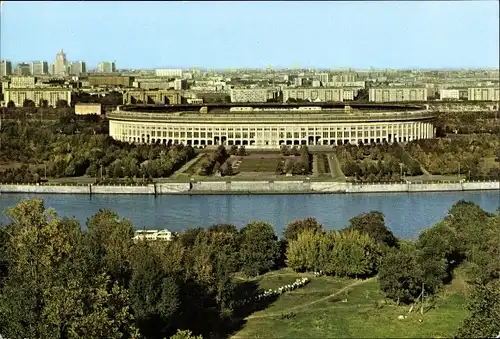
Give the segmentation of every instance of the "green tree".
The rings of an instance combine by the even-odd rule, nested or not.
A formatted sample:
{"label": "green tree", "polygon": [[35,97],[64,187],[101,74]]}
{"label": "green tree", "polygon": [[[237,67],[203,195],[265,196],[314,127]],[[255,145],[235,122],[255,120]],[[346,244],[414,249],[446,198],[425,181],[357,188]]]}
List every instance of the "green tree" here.
{"label": "green tree", "polygon": [[131,304],[141,333],[147,338],[152,337],[164,336],[175,329],[168,327],[172,325],[172,320],[179,307],[179,288],[175,277],[168,275],[162,268],[161,258],[159,258],[157,253],[146,243],[135,246],[135,262],[130,284]]}
{"label": "green tree", "polygon": [[286,256],[286,265],[296,271],[314,271],[323,269],[322,264],[319,259],[320,253],[320,241],[324,237],[314,229],[306,229],[290,240],[287,247]]}
{"label": "green tree", "polygon": [[381,254],[379,245],[369,236],[355,231],[338,232],[334,232],[335,236],[333,249],[329,252],[330,257],[324,270],[328,274],[335,274],[339,276],[350,276],[355,277],[372,275],[377,271]]}
{"label": "green tree", "polygon": [[311,230],[311,231],[320,233],[323,232],[323,227],[316,219],[312,217],[302,219],[293,221],[288,224],[285,228],[283,232],[283,236],[286,241],[296,240],[299,234],[307,230]]}
{"label": "green tree", "polygon": [[352,230],[356,230],[362,233],[368,234],[372,238],[381,245],[386,245],[390,247],[395,246],[397,242],[397,240],[393,233],[387,228],[385,224],[384,215],[380,212],[374,211],[369,212],[361,214],[350,219],[349,225],[346,229],[347,231]]}
{"label": "green tree", "polygon": [[189,330],[178,330],[176,334],[170,337],[170,339],[203,339],[202,335],[196,336]]}
{"label": "green tree", "polygon": [[264,222],[252,222],[245,226],[241,231],[241,236],[240,255],[242,266],[242,271],[249,276],[255,276],[271,269],[275,264],[279,256],[279,247],[277,237],[271,224]]}
{"label": "green tree", "polygon": [[473,283],[473,290],[469,298],[467,307],[468,309],[468,315],[460,327],[457,333],[457,337],[462,338],[494,338],[500,334],[500,283],[498,280],[486,285],[477,283]]}
{"label": "green tree", "polygon": [[399,248],[394,248],[389,249],[382,259],[380,264],[378,276],[381,290],[388,297],[399,302],[408,303],[414,301],[420,294],[422,290],[423,274],[422,269],[417,259],[419,253],[413,243],[401,242]]}
{"label": "green tree", "polygon": [[88,250],[83,241],[83,235],[79,223],[70,219],[59,220],[53,211],[46,211],[42,199],[22,200],[16,207],[8,209],[6,213],[12,222],[8,229],[8,234],[5,252],[8,264],[7,274],[0,291],[0,326],[2,334],[10,338],[69,338],[100,337],[134,337],[137,333],[133,325],[132,316],[128,309],[127,291],[110,282],[108,275],[92,271]]}
{"label": "green tree", "polygon": [[101,210],[87,221],[86,241],[89,245],[89,254],[93,259],[93,265],[97,271],[102,270],[106,272],[115,280],[124,284],[130,279],[131,270],[130,263],[130,249],[133,243],[133,239],[134,233],[132,224],[127,220],[122,219],[115,213],[109,210]]}

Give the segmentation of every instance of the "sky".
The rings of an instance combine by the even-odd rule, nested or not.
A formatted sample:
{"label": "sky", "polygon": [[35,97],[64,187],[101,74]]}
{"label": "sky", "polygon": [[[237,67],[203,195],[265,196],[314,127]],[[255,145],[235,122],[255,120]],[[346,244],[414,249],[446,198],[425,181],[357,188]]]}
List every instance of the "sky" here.
{"label": "sky", "polygon": [[25,2],[2,2],[0,28],[0,58],[15,62],[41,60],[53,62],[58,51],[63,48],[70,61],[85,60],[88,68],[94,68],[100,61],[115,61],[118,69],[136,69],[204,67],[209,68],[263,68],[267,67],[334,68],[342,67],[361,68],[464,68],[499,67],[499,0],[476,1],[344,1],[214,2],[149,2],[143,1],[117,2]]}

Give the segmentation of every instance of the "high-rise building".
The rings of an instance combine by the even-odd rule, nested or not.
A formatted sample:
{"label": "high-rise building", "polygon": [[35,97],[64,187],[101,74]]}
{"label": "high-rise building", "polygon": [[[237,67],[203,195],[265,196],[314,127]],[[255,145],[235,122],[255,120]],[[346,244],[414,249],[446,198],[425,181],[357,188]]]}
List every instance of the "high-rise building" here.
{"label": "high-rise building", "polygon": [[18,63],[16,67],[15,74],[18,76],[27,76],[31,75],[31,69],[30,64],[26,63]]}
{"label": "high-rise building", "polygon": [[61,50],[56,56],[55,66],[54,73],[55,76],[64,76],[68,75],[67,72],[67,61],[66,56],[62,48]]}
{"label": "high-rise building", "polygon": [[83,73],[86,73],[86,63],[83,61],[72,62],[71,67],[70,74],[73,75],[79,75]]}
{"label": "high-rise building", "polygon": [[11,61],[3,60],[0,63],[0,77],[13,75],[12,74],[12,65]]}
{"label": "high-rise building", "polygon": [[329,81],[329,74],[327,73],[320,73],[318,74],[319,80],[323,85],[324,85],[328,83]]}
{"label": "high-rise building", "polygon": [[98,65],[97,70],[97,72],[100,73],[112,73],[116,71],[116,69],[115,62],[102,62]]}
{"label": "high-rise building", "polygon": [[31,75],[44,75],[48,74],[48,63],[45,61],[33,61],[35,62],[30,62],[30,69]]}

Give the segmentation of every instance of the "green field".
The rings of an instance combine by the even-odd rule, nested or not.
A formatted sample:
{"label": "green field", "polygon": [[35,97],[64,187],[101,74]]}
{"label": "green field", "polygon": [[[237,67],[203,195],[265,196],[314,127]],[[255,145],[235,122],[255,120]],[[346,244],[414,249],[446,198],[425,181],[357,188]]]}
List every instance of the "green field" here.
{"label": "green field", "polygon": [[[458,283],[447,286],[438,298],[435,307],[424,308],[424,315],[417,312],[408,313],[410,306],[398,306],[386,300],[380,293],[377,278],[372,278],[367,280],[341,279],[330,277],[317,277],[307,274],[300,274],[285,270],[266,274],[258,279],[259,286],[265,289],[278,287],[293,281],[298,277],[307,276],[312,281],[303,288],[283,294],[263,310],[257,311],[247,316],[241,329],[233,334],[233,338],[361,338],[387,337],[424,338],[453,337],[466,313],[464,287]],[[283,319],[281,315],[292,313],[296,316],[291,319]],[[406,315],[407,319],[399,320],[399,315]]]}
{"label": "green field", "polygon": [[278,162],[284,157],[278,154],[271,154],[262,153],[258,154],[251,154],[247,156],[241,157],[241,162],[237,170],[239,172],[257,172],[274,173],[276,170]]}

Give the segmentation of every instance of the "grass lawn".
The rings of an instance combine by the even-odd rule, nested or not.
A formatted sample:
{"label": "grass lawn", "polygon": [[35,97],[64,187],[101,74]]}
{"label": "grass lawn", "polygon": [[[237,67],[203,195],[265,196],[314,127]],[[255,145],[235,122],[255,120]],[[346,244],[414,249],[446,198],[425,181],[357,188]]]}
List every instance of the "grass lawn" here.
{"label": "grass lawn", "polygon": [[279,154],[267,154],[263,153],[261,154],[251,154],[247,156],[241,157],[241,162],[237,170],[239,172],[262,172],[273,173],[276,171],[277,165],[281,158],[285,158]]}
{"label": "grass lawn", "polygon": [[[422,338],[453,337],[462,320],[466,316],[464,291],[462,285],[454,283],[444,289],[439,298],[436,307],[425,311],[423,315],[416,312],[408,313],[409,306],[397,306],[390,302],[384,302],[384,298],[380,293],[377,278],[366,280],[342,279],[331,277],[314,277],[310,275],[293,273],[287,270],[281,270],[259,278],[259,285],[266,288],[282,286],[300,276],[308,276],[312,281],[303,288],[286,293],[279,298],[265,309],[254,313],[246,318],[246,322],[240,330],[233,334],[233,338],[357,338],[395,337]],[[297,315],[292,319],[281,319],[281,315],[292,312]],[[407,315],[406,319],[398,320],[398,315]]]}

